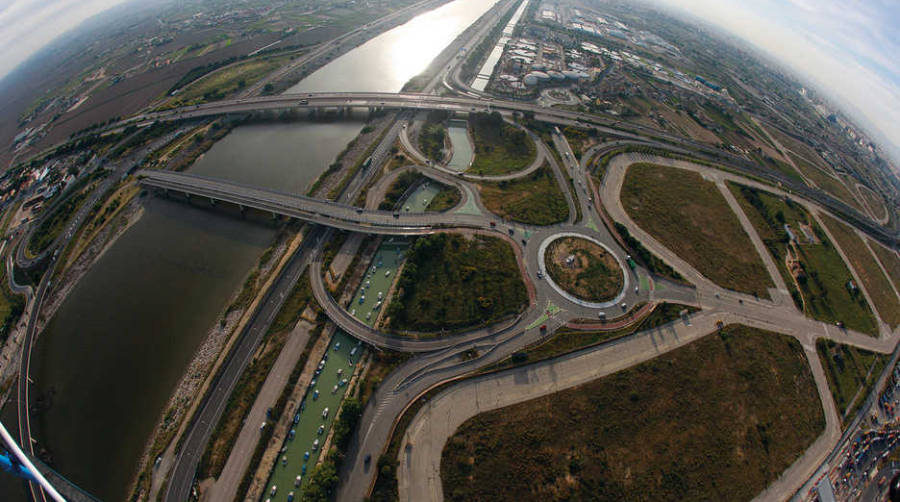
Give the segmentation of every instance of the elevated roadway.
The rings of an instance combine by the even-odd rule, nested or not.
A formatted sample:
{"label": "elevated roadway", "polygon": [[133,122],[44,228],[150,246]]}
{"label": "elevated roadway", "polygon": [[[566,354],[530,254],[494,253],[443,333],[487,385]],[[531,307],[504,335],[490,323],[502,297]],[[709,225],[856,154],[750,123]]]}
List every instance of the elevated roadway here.
{"label": "elevated roadway", "polygon": [[827,207],[875,238],[892,246],[896,245],[900,232],[886,229],[866,215],[820,190],[809,187],[776,171],[764,168],[744,158],[706,144],[636,124],[626,123],[621,120],[555,108],[547,108],[532,103],[463,96],[443,96],[413,93],[353,92],[287,94],[227,100],[137,115],[110,125],[100,130],[112,130],[132,124],[146,125],[156,121],[184,120],[222,115],[242,115],[259,111],[308,110],[313,114],[322,109],[343,109],[354,108],[420,110],[441,110],[453,112],[494,112],[532,114],[539,120],[559,124],[593,128],[604,134],[640,142],[650,140],[689,150],[693,155],[705,160],[719,163],[744,175],[762,179]]}
{"label": "elevated roadway", "polygon": [[226,202],[344,230],[373,234],[392,235],[416,235],[432,233],[441,229],[454,227],[487,228],[490,220],[482,216],[452,213],[410,213],[403,211],[387,211],[363,209],[335,202],[283,192],[275,191],[208,177],[172,172],[142,170],[138,172],[142,185],[204,198],[214,201]]}

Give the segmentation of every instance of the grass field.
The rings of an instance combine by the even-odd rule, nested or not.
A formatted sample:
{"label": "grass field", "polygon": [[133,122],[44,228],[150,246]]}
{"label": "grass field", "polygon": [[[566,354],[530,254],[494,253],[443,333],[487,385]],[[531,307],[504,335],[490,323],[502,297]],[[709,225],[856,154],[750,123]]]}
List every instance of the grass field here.
{"label": "grass field", "polygon": [[287,340],[289,333],[312,298],[312,294],[308,277],[304,274],[294,287],[276,317],[261,344],[254,354],[253,358],[239,378],[216,427],[198,466],[198,475],[201,479],[209,477],[218,477],[224,467],[245,418],[253,404],[271,368]]}
{"label": "grass field", "polygon": [[875,218],[880,220],[886,218],[888,215],[885,203],[882,197],[867,187],[862,187],[858,190],[866,204],[871,210]]}
{"label": "grass field", "polygon": [[900,291],[900,257],[895,251],[891,250],[876,242],[870,239],[867,241],[877,257],[884,267],[895,287]]}
{"label": "grass field", "polygon": [[[550,277],[565,290],[579,298],[588,301],[603,302],[614,298],[623,287],[623,273],[614,257],[600,246],[590,241],[573,237],[566,237],[552,242],[547,248],[545,256],[545,264]],[[569,256],[574,257],[571,266],[566,261]]]}
{"label": "grass field", "polygon": [[585,150],[598,141],[598,132],[594,129],[585,129],[569,126],[565,126],[561,131],[564,135],[571,148],[576,159],[580,160]]}
{"label": "grass field", "polygon": [[889,356],[870,352],[847,345],[839,344],[832,341],[819,339],[817,343],[817,351],[825,369],[829,387],[839,414],[843,418],[852,419],[879,377],[884,367],[889,360]]}
{"label": "grass field", "polygon": [[89,176],[83,177],[68,189],[71,193],[66,200],[62,202],[55,208],[47,208],[54,212],[48,216],[44,216],[28,241],[27,251],[34,256],[40,254],[54,242],[69,221],[86,201],[99,180],[107,173],[103,170],[98,170]]}
{"label": "grass field", "polygon": [[254,83],[279,67],[287,60],[283,57],[273,57],[269,58],[255,59],[224,68],[203,77],[185,87],[171,100],[166,103],[165,108],[172,108],[219,100]]}
{"label": "grass field", "polygon": [[431,332],[443,330],[453,330],[480,325],[486,325],[520,312],[527,302],[527,294],[513,250],[508,243],[499,238],[479,236],[469,238],[456,234],[436,234],[419,238],[412,247],[398,282],[399,290],[391,302],[387,312],[393,329],[401,330]]}
{"label": "grass field", "polygon": [[652,235],[669,249],[696,268],[700,273],[722,287],[762,297],[768,297],[767,289],[773,284],[755,248],[715,184],[705,180],[696,173],[675,168],[644,164],[637,164],[628,169],[620,196],[624,208],[637,225]]}
{"label": "grass field", "polygon": [[430,159],[436,162],[442,162],[444,157],[443,153],[447,132],[446,127],[441,123],[426,122],[422,127],[419,137],[419,142],[423,153]]}
{"label": "grass field", "polygon": [[442,185],[441,191],[434,196],[426,209],[427,212],[444,212],[457,206],[461,200],[462,196],[459,190],[450,186]]}
{"label": "grass field", "polygon": [[444,496],[447,501],[466,500],[748,500],[754,497],[796,460],[824,429],[824,415],[801,345],[792,338],[736,325],[648,362],[579,387],[479,415],[465,422],[445,444],[441,465]]}
{"label": "grass field", "polygon": [[473,139],[475,156],[472,164],[467,172],[479,175],[494,175],[505,174],[519,171],[525,168],[535,159],[536,151],[534,143],[523,130],[504,122],[497,112],[493,114],[480,113],[470,118],[470,131]]}
{"label": "grass field", "polygon": [[478,185],[483,203],[488,210],[504,218],[528,224],[541,225],[549,225],[565,221],[569,215],[569,208],[564,196],[549,167],[546,164],[526,177],[497,183],[485,183]]}
{"label": "grass field", "polygon": [[892,329],[900,324],[900,301],[894,291],[888,279],[883,272],[865,243],[852,228],[837,220],[823,213],[822,220],[850,261],[853,268],[862,282],[882,320],[886,322]]}
{"label": "grass field", "polygon": [[[831,323],[841,321],[849,328],[869,334],[877,334],[877,326],[870,308],[862,295],[852,293],[846,286],[852,276],[840,256],[821,229],[802,206],[769,193],[739,185],[729,184],[731,190],[771,254],[799,308],[812,318]],[[796,280],[786,264],[786,258],[797,261]],[[790,245],[785,225],[789,225],[797,239],[796,244]],[[813,241],[808,240],[807,232],[812,235]],[[805,225],[808,231],[802,230]]]}
{"label": "grass field", "polygon": [[380,202],[378,209],[383,210],[391,210],[411,186],[421,180],[425,179],[425,176],[414,170],[409,170],[398,175],[385,194],[384,200]]}
{"label": "grass field", "polygon": [[859,202],[853,195],[846,185],[849,181],[845,179],[839,179],[824,172],[819,168],[812,165],[794,154],[789,154],[799,170],[820,189],[838,199],[857,209],[861,212],[866,213]]}

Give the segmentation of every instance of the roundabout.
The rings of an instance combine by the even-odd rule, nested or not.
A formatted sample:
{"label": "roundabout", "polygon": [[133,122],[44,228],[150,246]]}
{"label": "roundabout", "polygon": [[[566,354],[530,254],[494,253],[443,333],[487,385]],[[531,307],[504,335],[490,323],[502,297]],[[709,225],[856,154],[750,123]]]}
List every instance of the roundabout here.
{"label": "roundabout", "polygon": [[617,305],[626,295],[630,283],[629,276],[620,260],[611,249],[594,237],[574,232],[565,232],[551,235],[542,241],[538,250],[538,262],[540,273],[545,277],[548,284],[560,295],[573,303],[586,308],[605,309]]}

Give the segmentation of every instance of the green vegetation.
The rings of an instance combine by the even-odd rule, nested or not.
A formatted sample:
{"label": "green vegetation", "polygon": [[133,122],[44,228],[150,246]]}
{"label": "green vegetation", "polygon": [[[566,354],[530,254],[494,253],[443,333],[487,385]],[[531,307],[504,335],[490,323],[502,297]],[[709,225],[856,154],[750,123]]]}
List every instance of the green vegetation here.
{"label": "green vegetation", "polygon": [[811,181],[815,186],[839,200],[842,201],[864,213],[864,210],[845,184],[846,180],[840,179],[825,172],[820,168],[811,164],[793,153],[789,154],[794,163],[807,179]]}
{"label": "green vegetation", "polygon": [[415,170],[408,170],[398,175],[396,179],[391,185],[387,191],[384,200],[379,204],[378,209],[383,210],[392,210],[399,203],[402,196],[414,185],[427,178],[423,175]]}
{"label": "green vegetation", "polygon": [[559,500],[748,500],[754,497],[796,460],[824,429],[824,415],[801,345],[793,338],[735,325],[655,359],[582,386],[475,416],[463,424],[444,446],[441,469],[445,500],[530,500],[535,498]]}
{"label": "green vegetation", "polygon": [[561,131],[565,137],[571,148],[576,159],[580,160],[585,149],[589,147],[592,143],[596,142],[599,132],[595,129],[585,129],[569,126],[565,126]]}
{"label": "green vegetation", "polygon": [[386,349],[369,352],[369,363],[365,373],[365,377],[359,385],[359,400],[364,407],[370,398],[384,379],[395,369],[401,364],[413,356],[413,354],[408,352],[398,352]]}
{"label": "green vegetation", "polygon": [[[832,323],[841,322],[847,327],[861,332],[873,334],[877,333],[877,325],[870,309],[863,296],[857,291],[847,287],[852,276],[837,251],[807,211],[789,199],[783,199],[770,193],[740,185],[730,184],[729,186],[751,223],[771,254],[798,307],[812,318]],[[792,244],[784,224],[789,225],[797,239]]]}
{"label": "green vegetation", "polygon": [[[325,322],[325,316],[317,316],[316,326],[311,332],[306,345],[279,397],[272,409],[270,423],[277,423],[285,411],[289,398],[299,379],[305,367],[312,349],[321,335]],[[235,495],[235,502],[242,500],[242,495],[247,493],[274,433],[274,427],[265,427],[261,432],[257,444],[251,457],[250,463]],[[201,468],[204,462],[201,458]],[[234,445],[229,444],[229,449]]]}
{"label": "green vegetation", "polygon": [[457,188],[445,185],[442,185],[441,191],[436,194],[428,205],[426,209],[427,212],[441,212],[446,211],[455,207],[460,203],[462,196],[460,192]]}
{"label": "green vegetation", "polygon": [[487,325],[518,313],[527,302],[527,294],[512,247],[500,238],[480,236],[465,237],[457,234],[441,233],[419,238],[412,246],[398,282],[399,289],[389,307],[390,326],[397,330],[422,331],[454,330],[480,325]]}
{"label": "green vegetation", "polygon": [[632,255],[653,273],[659,276],[670,279],[677,282],[688,284],[681,274],[676,271],[667,263],[649,251],[636,239],[631,235],[625,226],[617,222],[614,225],[617,232],[625,242]]}
{"label": "green vegetation", "polygon": [[470,118],[470,130],[474,144],[474,160],[468,172],[479,175],[495,175],[506,174],[519,171],[525,168],[535,159],[536,151],[535,145],[524,130],[504,122],[498,111],[490,114],[484,113],[476,114]]}
{"label": "green vegetation", "polygon": [[804,183],[804,179],[800,175],[791,165],[781,160],[772,157],[761,152],[751,152],[750,157],[759,165],[767,167],[784,175],[790,179],[799,183]]}
{"label": "green vegetation", "polygon": [[48,248],[56,239],[69,221],[84,203],[95,186],[94,182],[105,176],[106,172],[102,170],[98,170],[89,176],[84,177],[71,186],[61,197],[68,197],[52,209],[52,214],[45,216],[33,232],[28,242],[27,251],[35,257]]}
{"label": "green vegetation", "polygon": [[[614,298],[622,288],[624,283],[623,272],[615,258],[602,247],[590,241],[574,237],[566,237],[553,241],[547,248],[544,259],[550,277],[566,291],[583,300],[601,302]],[[567,262],[572,256],[572,263]]]}
{"label": "green vegetation", "polygon": [[362,415],[363,407],[359,400],[351,397],[346,399],[341,407],[340,415],[335,423],[332,439],[333,446],[329,451],[323,462],[313,468],[310,474],[309,481],[302,494],[302,500],[306,501],[327,502],[334,500],[334,494],[340,480],[338,473],[343,460],[343,454]]}
{"label": "green vegetation", "polygon": [[546,164],[526,177],[495,183],[485,183],[478,185],[483,203],[488,210],[504,218],[523,223],[538,225],[549,225],[565,221],[569,215],[569,209],[565,198],[551,171]]}
{"label": "green vegetation", "polygon": [[817,351],[825,369],[829,387],[842,420],[853,418],[872,389],[889,359],[889,355],[878,354],[828,340],[819,339],[817,343]]}
{"label": "green vegetation", "polygon": [[167,109],[219,100],[254,83],[282,65],[286,60],[284,56],[256,59],[236,64],[209,74],[193,82],[180,90],[178,94],[163,107]]}
{"label": "green vegetation", "polygon": [[722,287],[767,298],[767,288],[774,286],[755,248],[725,199],[715,184],[705,180],[697,173],[674,168],[647,164],[635,164],[630,167],[626,175],[620,196],[624,208],[635,222],[673,252],[696,268],[700,273]]}
{"label": "green vegetation", "polygon": [[896,288],[900,290],[900,258],[896,251],[887,248],[879,243],[869,239],[868,242],[870,246],[890,277],[891,280]]}
{"label": "green vegetation", "polygon": [[[364,153],[357,158],[357,162],[348,170],[338,184],[329,191],[327,198],[331,200],[337,200],[338,196],[342,194],[351,181],[363,167],[364,163],[371,158],[374,153],[376,148],[388,131],[384,130],[380,136],[372,141]],[[337,158],[336,162],[332,166],[336,165],[339,170],[343,157],[352,149],[355,144],[363,135],[363,133],[352,140],[345,149]],[[332,171],[331,166],[328,171],[319,177],[314,185],[315,189]],[[372,166],[367,166],[366,169],[372,169]],[[374,129],[369,130],[374,131]]]}
{"label": "green vegetation", "polygon": [[884,201],[880,195],[867,187],[861,186],[858,190],[867,205],[875,218],[880,220],[888,217],[887,208]]}
{"label": "green vegetation", "polygon": [[883,272],[865,243],[852,228],[826,214],[822,214],[823,221],[834,238],[849,260],[866,290],[882,320],[888,324],[892,329],[900,323],[900,303],[888,279]]}
{"label": "green vegetation", "polygon": [[[5,342],[8,337],[11,330],[23,312],[25,305],[25,300],[24,296],[15,294],[10,290],[8,272],[5,266],[0,267],[0,343]],[[11,219],[15,211],[15,206],[11,206],[5,211],[0,219],[0,232],[5,233],[8,228]],[[0,254],[0,258],[5,264],[6,254],[15,252],[14,246],[8,245],[5,253]],[[19,270],[14,264],[13,271],[14,274]]]}
{"label": "green vegetation", "polygon": [[435,162],[442,162],[444,157],[443,153],[447,132],[446,127],[441,123],[436,123],[426,122],[423,126],[420,133],[419,140],[422,151],[427,157]]}
{"label": "green vegetation", "polygon": [[221,473],[244,421],[252,406],[271,368],[287,340],[289,333],[312,298],[312,292],[307,275],[302,275],[279,312],[249,364],[242,374],[229,398],[224,411],[212,435],[198,467],[199,478],[216,477]]}

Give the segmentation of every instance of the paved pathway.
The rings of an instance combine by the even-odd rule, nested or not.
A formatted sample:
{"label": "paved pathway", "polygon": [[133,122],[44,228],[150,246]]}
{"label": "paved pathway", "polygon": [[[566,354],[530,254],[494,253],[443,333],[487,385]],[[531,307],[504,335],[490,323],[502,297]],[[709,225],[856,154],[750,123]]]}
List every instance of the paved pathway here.
{"label": "paved pathway", "polygon": [[253,453],[259,441],[261,424],[267,420],[267,410],[274,406],[288,382],[290,376],[297,364],[309,340],[310,332],[314,326],[308,322],[301,319],[291,332],[281,352],[273,365],[248,414],[221,473],[203,500],[213,501],[228,500],[234,497],[252,458]]}

